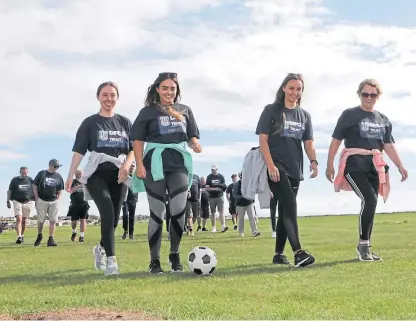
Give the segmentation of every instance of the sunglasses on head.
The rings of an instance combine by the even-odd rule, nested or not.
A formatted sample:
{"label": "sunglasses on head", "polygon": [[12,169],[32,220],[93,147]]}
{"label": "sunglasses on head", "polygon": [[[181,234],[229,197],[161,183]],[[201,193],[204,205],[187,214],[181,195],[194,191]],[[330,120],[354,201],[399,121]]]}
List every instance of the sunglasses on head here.
{"label": "sunglasses on head", "polygon": [[162,76],[166,76],[172,78],[177,78],[177,73],[167,72],[161,72],[163,73],[159,73],[159,77]]}
{"label": "sunglasses on head", "polygon": [[360,97],[367,98],[369,97],[373,99],[378,97],[378,94],[372,93],[361,92],[360,94],[362,96]]}

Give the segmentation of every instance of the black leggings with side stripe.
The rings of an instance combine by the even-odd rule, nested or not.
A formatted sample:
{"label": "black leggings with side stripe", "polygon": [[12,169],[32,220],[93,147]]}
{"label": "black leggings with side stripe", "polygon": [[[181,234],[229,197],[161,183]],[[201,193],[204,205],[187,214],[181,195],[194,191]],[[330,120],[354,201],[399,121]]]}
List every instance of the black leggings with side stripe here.
{"label": "black leggings with side stripe", "polygon": [[164,179],[157,181],[152,180],[151,171],[148,170],[146,179],[144,180],[149,204],[150,216],[148,228],[148,238],[151,260],[160,260],[160,255],[161,241],[163,220],[166,209],[166,190],[168,191],[169,197],[169,204],[170,214],[169,223],[170,247],[170,253],[178,253],[180,244],[184,230],[185,220],[185,213],[188,191],[188,175],[186,171],[170,172],[164,172]]}
{"label": "black leggings with side stripe", "polygon": [[370,241],[377,204],[379,188],[379,180],[376,172],[367,173],[360,171],[350,171],[346,170],[344,175],[347,180],[356,194],[361,200],[361,207],[359,215],[359,232],[360,240],[365,241]]}
{"label": "black leggings with side stripe", "polygon": [[297,217],[297,201],[296,199],[300,183],[300,180],[290,178],[285,172],[280,171],[280,179],[278,182],[274,182],[269,178],[269,185],[270,189],[273,194],[275,199],[278,203],[278,219],[276,227],[276,240],[275,253],[283,253],[287,239],[288,240],[294,252],[301,249],[298,230]]}

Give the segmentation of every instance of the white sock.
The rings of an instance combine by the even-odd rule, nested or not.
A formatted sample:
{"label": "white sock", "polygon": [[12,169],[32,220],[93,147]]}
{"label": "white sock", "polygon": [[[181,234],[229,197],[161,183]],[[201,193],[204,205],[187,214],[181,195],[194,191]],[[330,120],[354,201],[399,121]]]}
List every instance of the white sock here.
{"label": "white sock", "polygon": [[370,244],[369,240],[361,240],[360,239],[359,244],[363,244],[370,245]]}
{"label": "white sock", "polygon": [[73,229],[72,232],[75,233],[77,232],[77,229]]}
{"label": "white sock", "polygon": [[80,236],[83,237],[84,237],[84,232],[80,232]]}

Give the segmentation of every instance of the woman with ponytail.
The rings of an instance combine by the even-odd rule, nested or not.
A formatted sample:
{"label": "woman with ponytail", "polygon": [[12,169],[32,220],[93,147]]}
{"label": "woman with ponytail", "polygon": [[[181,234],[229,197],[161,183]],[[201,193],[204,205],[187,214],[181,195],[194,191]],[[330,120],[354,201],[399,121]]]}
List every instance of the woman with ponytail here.
{"label": "woman with ponytail", "polygon": [[149,272],[153,274],[164,273],[160,263],[160,253],[163,221],[165,210],[166,190],[169,198],[170,220],[169,224],[170,248],[169,261],[172,272],[180,272],[184,270],[180,261],[179,248],[185,224],[185,211],[189,187],[192,182],[193,173],[192,164],[192,157],[187,147],[191,148],[195,153],[199,153],[203,150],[199,142],[199,130],[191,109],[187,106],[179,103],[180,97],[180,88],[176,73],[161,73],[149,88],[145,102],[145,107],[141,109],[133,125],[131,138],[133,142],[135,158],[137,166],[136,173],[133,177],[133,192],[146,192],[149,204],[150,216],[148,230],[148,239],[150,250],[150,263]]}
{"label": "woman with ponytail", "polygon": [[300,107],[302,94],[304,89],[303,75],[290,73],[283,81],[276,95],[275,102],[265,107],[259,120],[256,131],[259,137],[260,150],[267,165],[269,186],[271,191],[278,202],[278,220],[276,228],[276,239],[275,254],[273,258],[273,264],[290,264],[283,254],[287,238],[294,254],[294,262],[296,267],[304,266],[314,263],[315,259],[312,255],[301,248],[299,237],[297,219],[297,195],[300,183],[303,179],[303,158],[302,141],[310,162],[311,178],[317,177],[318,172],[315,149],[313,142],[313,132],[310,114]]}

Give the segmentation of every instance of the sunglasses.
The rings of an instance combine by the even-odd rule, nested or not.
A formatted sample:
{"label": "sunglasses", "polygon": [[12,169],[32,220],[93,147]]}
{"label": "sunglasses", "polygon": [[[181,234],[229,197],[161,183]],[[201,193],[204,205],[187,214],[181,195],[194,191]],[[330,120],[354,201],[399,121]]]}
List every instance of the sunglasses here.
{"label": "sunglasses", "polygon": [[159,73],[159,77],[164,76],[166,76],[170,78],[177,78],[177,73],[167,72],[161,72],[163,73]]}
{"label": "sunglasses", "polygon": [[372,93],[361,92],[360,94],[362,98],[366,98],[370,97],[370,98],[374,99],[378,97],[378,94]]}

